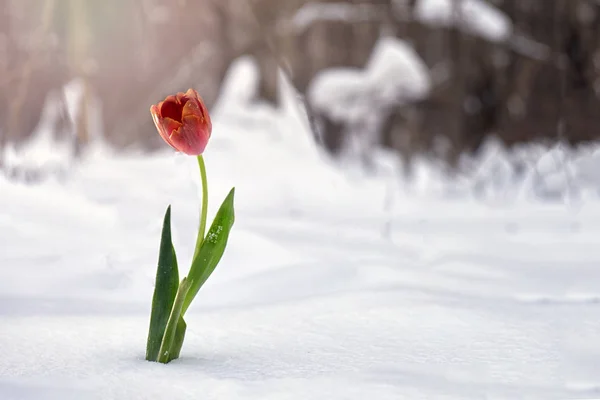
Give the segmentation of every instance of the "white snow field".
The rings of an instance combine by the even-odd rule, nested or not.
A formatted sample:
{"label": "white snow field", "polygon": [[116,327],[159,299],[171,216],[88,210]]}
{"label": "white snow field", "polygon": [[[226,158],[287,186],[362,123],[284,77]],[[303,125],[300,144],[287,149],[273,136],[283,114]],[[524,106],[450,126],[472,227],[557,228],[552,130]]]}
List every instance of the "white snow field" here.
{"label": "white snow field", "polygon": [[[143,361],[163,212],[172,203],[174,238],[182,276],[187,273],[198,219],[198,180],[194,158],[176,154],[167,147],[157,154],[116,154],[97,143],[80,162],[65,162],[69,171],[61,177],[27,185],[0,177],[0,400],[69,399],[577,399],[600,397],[600,180],[594,155],[581,154],[581,161],[559,159],[570,167],[553,170],[552,158],[538,160],[544,173],[525,172],[521,187],[514,182],[509,155],[496,148],[479,162],[483,173],[451,181],[425,160],[418,165],[414,181],[401,181],[389,157],[380,156],[379,173],[365,174],[358,169],[342,169],[322,154],[313,143],[295,98],[288,93],[282,110],[243,104],[252,90],[245,76],[253,71],[242,63],[231,77],[214,115],[214,133],[205,155],[209,173],[211,216],[231,186],[236,186],[236,220],[225,256],[187,313],[188,329],[181,358],[167,365]],[[578,183],[578,196],[540,197],[539,187],[547,175],[547,186],[560,193],[575,191],[568,182]],[[12,155],[11,162],[28,166],[27,148]],[[43,153],[36,151],[35,165],[41,165]],[[562,170],[572,179],[556,178]],[[492,186],[481,190],[483,180]],[[47,156],[56,161],[56,150]]]}

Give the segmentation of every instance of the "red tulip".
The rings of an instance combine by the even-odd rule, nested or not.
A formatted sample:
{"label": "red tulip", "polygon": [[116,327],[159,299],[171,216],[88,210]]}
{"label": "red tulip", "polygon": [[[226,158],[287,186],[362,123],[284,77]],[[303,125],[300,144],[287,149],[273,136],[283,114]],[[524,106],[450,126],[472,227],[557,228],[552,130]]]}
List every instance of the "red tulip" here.
{"label": "red tulip", "polygon": [[151,106],[150,110],[155,124],[162,138],[172,147],[176,150],[189,155],[199,155],[203,153],[211,136],[212,126],[211,120],[207,109],[198,93],[194,89],[190,89],[185,93],[179,92],[175,95],[167,96],[164,101]]}

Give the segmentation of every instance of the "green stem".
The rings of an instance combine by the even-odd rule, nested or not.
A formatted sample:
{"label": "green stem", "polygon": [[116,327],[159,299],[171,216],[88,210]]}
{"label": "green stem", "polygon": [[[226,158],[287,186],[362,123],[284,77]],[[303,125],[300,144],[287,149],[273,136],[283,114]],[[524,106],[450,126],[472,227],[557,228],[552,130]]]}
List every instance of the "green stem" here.
{"label": "green stem", "polygon": [[206,227],[207,219],[208,197],[208,192],[207,179],[206,168],[204,160],[202,155],[198,155],[197,158],[200,172],[202,188],[202,203],[201,210],[200,221],[197,239],[193,259],[195,259],[199,251],[201,246],[204,239]]}
{"label": "green stem", "polygon": [[185,277],[181,282],[178,289],[168,321],[165,330],[158,355],[157,361],[160,363],[167,363],[172,360],[173,348],[173,343],[175,339],[177,325],[182,313],[183,304],[189,289],[189,283]]}

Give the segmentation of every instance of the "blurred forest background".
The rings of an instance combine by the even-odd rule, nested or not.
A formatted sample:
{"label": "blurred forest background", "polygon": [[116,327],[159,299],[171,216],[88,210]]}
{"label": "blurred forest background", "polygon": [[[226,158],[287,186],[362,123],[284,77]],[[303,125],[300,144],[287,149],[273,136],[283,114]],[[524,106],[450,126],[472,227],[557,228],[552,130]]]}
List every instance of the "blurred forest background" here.
{"label": "blurred forest background", "polygon": [[[442,5],[428,0],[355,0],[349,1],[255,0],[0,0],[0,152],[9,143],[20,143],[34,132],[49,94],[64,104],[64,118],[57,119],[53,131],[58,136],[74,131],[74,147],[83,148],[89,140],[89,116],[84,106],[75,119],[67,117],[66,100],[60,95],[63,86],[77,77],[84,83],[83,104],[101,104],[102,131],[106,141],[119,149],[134,145],[150,150],[162,146],[149,118],[149,105],[178,89],[197,88],[210,108],[218,101],[220,88],[231,62],[244,55],[254,57],[261,73],[256,100],[278,105],[278,81],[283,75],[291,80],[310,114],[316,140],[333,154],[340,151],[348,135],[361,131],[360,120],[337,117],[312,101],[308,93],[316,75],[331,68],[364,68],[380,36],[400,37],[415,50],[430,74],[432,86],[424,97],[377,102],[364,93],[369,109],[382,118],[369,145],[394,149],[408,165],[413,155],[426,153],[454,165],[463,152],[476,152],[487,137],[494,135],[509,146],[519,142],[544,141],[576,145],[597,139],[600,122],[600,3],[596,0],[445,0],[451,5],[453,18],[435,21],[427,17],[425,2]],[[471,15],[469,24],[462,18],[480,7],[488,7],[505,23],[500,30],[486,24],[498,24]]]}

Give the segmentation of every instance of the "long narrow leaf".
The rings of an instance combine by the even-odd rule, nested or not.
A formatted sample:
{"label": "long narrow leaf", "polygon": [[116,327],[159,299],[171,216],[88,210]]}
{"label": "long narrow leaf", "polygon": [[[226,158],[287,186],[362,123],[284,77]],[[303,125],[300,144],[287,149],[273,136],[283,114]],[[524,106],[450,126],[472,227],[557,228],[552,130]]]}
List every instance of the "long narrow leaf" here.
{"label": "long narrow leaf", "polygon": [[199,250],[197,255],[194,259],[188,275],[188,280],[190,287],[183,306],[182,314],[183,316],[199,290],[212,273],[221,259],[228,241],[228,237],[235,220],[234,201],[235,188],[232,188],[220,207],[210,228]]}
{"label": "long narrow leaf", "polygon": [[178,289],[179,283],[178,269],[176,256],[171,237],[171,206],[169,206],[166,211],[163,224],[160,247],[156,277],[152,306],[149,330],[146,349],[146,360],[151,361],[156,361],[166,327]]}

